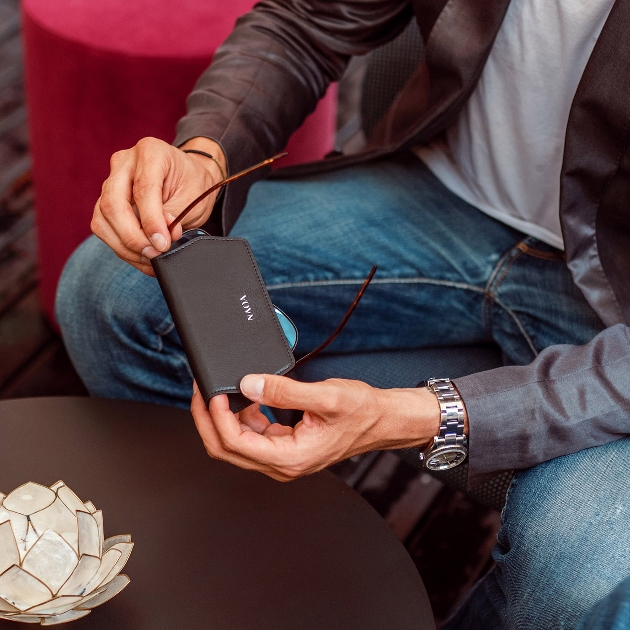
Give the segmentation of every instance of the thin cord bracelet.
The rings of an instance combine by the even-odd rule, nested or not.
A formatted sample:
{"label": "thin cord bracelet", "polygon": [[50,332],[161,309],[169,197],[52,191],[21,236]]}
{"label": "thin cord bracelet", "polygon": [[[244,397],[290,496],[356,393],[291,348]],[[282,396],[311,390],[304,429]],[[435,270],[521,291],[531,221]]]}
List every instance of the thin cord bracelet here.
{"label": "thin cord bracelet", "polygon": [[222,175],[223,179],[227,179],[227,175],[219,161],[212,155],[206,152],[200,150],[192,149],[186,149],[181,151],[185,152],[183,153],[187,153],[198,154],[204,156],[214,161],[218,167]]}

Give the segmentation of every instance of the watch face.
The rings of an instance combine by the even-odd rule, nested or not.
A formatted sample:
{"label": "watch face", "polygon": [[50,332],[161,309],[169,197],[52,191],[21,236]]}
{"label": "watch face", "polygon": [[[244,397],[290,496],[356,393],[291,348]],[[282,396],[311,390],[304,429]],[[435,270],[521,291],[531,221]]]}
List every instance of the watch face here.
{"label": "watch face", "polygon": [[464,461],[467,454],[467,450],[461,447],[453,446],[448,447],[443,447],[435,451],[429,455],[426,461],[426,467],[432,470],[446,470],[458,465]]}

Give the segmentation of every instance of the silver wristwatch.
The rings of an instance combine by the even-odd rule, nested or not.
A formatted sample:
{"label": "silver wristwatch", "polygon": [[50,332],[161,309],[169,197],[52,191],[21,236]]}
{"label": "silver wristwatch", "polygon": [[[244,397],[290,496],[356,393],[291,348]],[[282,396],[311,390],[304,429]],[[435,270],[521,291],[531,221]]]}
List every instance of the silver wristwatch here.
{"label": "silver wristwatch", "polygon": [[468,453],[467,438],[464,434],[464,417],[465,411],[462,400],[454,386],[448,378],[438,379],[432,378],[425,381],[425,386],[436,395],[440,406],[441,421],[438,435],[433,439],[433,443],[423,451],[421,451],[419,456],[425,467],[431,470],[446,470],[461,464],[465,459]]}

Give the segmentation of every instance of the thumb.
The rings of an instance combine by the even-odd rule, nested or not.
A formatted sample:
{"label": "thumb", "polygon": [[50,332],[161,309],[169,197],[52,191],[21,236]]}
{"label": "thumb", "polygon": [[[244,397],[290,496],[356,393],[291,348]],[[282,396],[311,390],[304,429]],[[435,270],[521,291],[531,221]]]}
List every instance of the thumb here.
{"label": "thumb", "polygon": [[326,391],[331,385],[324,383],[303,383],[283,376],[271,375],[254,375],[246,375],[241,381],[240,388],[243,394],[252,401],[282,409],[295,409],[305,411],[319,411],[322,404],[326,399]]}

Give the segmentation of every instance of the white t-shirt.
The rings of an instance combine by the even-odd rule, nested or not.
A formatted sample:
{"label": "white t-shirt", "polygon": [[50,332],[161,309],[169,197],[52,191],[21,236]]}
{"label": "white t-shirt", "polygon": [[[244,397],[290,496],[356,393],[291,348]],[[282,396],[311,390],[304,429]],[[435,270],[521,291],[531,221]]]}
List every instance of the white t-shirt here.
{"label": "white t-shirt", "polygon": [[614,0],[512,0],[478,84],[456,122],[447,130],[446,138],[414,150],[431,171],[453,192],[492,217],[558,248],[564,248],[559,218],[560,177],[566,128],[571,104],[582,74]]}

